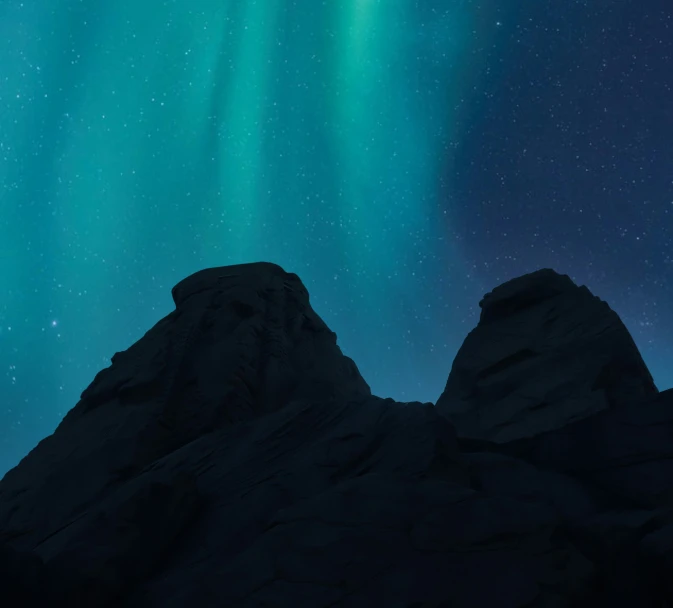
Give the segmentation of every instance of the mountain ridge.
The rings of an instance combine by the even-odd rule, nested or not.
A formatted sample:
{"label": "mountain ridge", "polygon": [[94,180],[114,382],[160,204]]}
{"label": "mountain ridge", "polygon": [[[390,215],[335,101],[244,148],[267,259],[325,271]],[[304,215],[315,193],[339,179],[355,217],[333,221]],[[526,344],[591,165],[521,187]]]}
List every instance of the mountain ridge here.
{"label": "mountain ridge", "polygon": [[171,291],[176,308],[99,373],[61,424],[0,481],[0,602],[8,606],[307,606],[472,607],[673,606],[673,390],[659,392],[626,327],[607,304],[553,269],[543,269],[501,284],[482,298],[480,321],[459,350],[437,404],[395,401],[374,396],[352,360],[341,353],[335,335],[310,305],[309,294],[299,277],[269,262],[205,269],[181,280]]}

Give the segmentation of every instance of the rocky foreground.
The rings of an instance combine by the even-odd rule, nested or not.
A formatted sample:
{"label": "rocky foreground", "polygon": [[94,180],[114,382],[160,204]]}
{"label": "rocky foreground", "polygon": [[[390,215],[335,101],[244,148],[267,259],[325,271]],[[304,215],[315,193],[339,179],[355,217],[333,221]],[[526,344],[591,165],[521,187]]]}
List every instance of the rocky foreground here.
{"label": "rocky foreground", "polygon": [[310,306],[308,294],[298,277],[272,264],[260,263],[203,270],[185,279],[172,290],[176,309],[97,375],[51,437],[42,440],[0,483],[0,607],[143,607],[458,608],[673,607],[673,390],[659,393],[627,329],[608,305],[563,275],[545,269],[504,283],[482,299],[480,324],[468,335],[454,362],[444,391],[437,403],[401,403],[373,396],[353,361],[341,354],[335,336]]}

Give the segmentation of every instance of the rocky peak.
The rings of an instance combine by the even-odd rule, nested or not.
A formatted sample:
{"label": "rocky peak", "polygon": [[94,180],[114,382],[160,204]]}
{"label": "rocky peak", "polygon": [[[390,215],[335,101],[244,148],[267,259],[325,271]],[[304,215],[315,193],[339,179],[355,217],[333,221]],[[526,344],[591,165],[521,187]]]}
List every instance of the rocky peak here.
{"label": "rocky peak", "polygon": [[401,403],[372,396],[354,363],[340,352],[335,336],[310,306],[308,294],[298,277],[273,264],[258,263],[203,270],[183,280],[172,290],[176,308],[100,372],[62,423],[0,481],[0,606],[130,608],[232,607],[357,608],[366,606],[482,608],[636,608],[673,606],[673,391],[658,393],[627,331],[609,306],[565,277],[547,269],[507,282],[483,297],[481,319],[460,350],[439,403]]}
{"label": "rocky peak", "polygon": [[630,334],[615,312],[585,287],[575,285],[567,275],[561,275],[549,269],[543,269],[506,282],[484,296],[480,304],[482,310],[478,326],[470,332],[456,356],[444,391],[437,402],[437,410],[452,422],[461,436],[505,442],[542,433],[581,419],[607,408],[615,407],[658,393],[653,381]]}
{"label": "rocky peak", "polygon": [[[69,520],[111,488],[134,476],[162,458],[206,434],[272,413],[291,403],[317,401],[328,403],[370,396],[370,390],[352,360],[342,354],[334,334],[310,306],[308,292],[295,274],[287,273],[275,264],[257,263],[202,270],[186,278],[172,290],[177,308],[126,350],[113,355],[111,367],[101,370],[56,430],[25,457],[18,467],[8,472],[0,487],[0,528],[11,529],[19,547],[31,548],[42,542],[53,526],[65,526]],[[50,510],[48,521],[28,526],[6,497],[22,493],[22,502],[50,504],[55,493],[62,497]]]}

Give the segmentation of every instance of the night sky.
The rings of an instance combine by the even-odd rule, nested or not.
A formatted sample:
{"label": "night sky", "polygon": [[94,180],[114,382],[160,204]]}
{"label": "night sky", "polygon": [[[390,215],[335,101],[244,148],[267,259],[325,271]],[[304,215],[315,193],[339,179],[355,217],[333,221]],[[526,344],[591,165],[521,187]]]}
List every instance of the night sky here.
{"label": "night sky", "polygon": [[0,476],[52,430],[115,351],[125,349],[173,308],[170,287],[189,274],[205,267],[261,260],[276,262],[303,278],[316,310],[337,334],[343,351],[353,358],[376,394],[401,400],[435,401],[443,388],[454,356],[469,330],[477,324],[481,296],[501,282],[545,266],[566,274],[610,303],[630,329],[660,390],[673,386],[673,9],[670,1],[446,0],[52,0],[48,2],[2,1],[0,9]]}

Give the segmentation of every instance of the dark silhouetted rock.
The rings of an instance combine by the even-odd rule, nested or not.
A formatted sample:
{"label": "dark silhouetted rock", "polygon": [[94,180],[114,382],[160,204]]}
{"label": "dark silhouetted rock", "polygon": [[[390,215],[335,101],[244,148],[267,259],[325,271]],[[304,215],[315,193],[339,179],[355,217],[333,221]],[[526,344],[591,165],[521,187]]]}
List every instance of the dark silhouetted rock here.
{"label": "dark silhouetted rock", "polygon": [[566,608],[641,608],[673,606],[673,391],[658,393],[626,329],[608,306],[566,278],[546,270],[504,284],[484,298],[482,318],[460,351],[439,404],[397,402],[372,396],[354,363],[340,352],[334,335],[311,308],[301,280],[272,264],[261,263],[204,270],[184,280],[172,290],[176,308],[127,351],[115,355],[52,435],[39,443],[0,483],[0,606],[64,606],[140,608],[217,607]]}
{"label": "dark silhouetted rock", "polygon": [[452,422],[461,436],[485,439],[501,443],[560,427],[608,408],[631,402],[656,394],[657,390],[632,338],[616,313],[584,286],[578,287],[566,276],[545,268],[505,283],[486,295],[480,303],[482,311],[478,326],[470,332],[454,360],[445,390],[437,402],[438,411]]}

